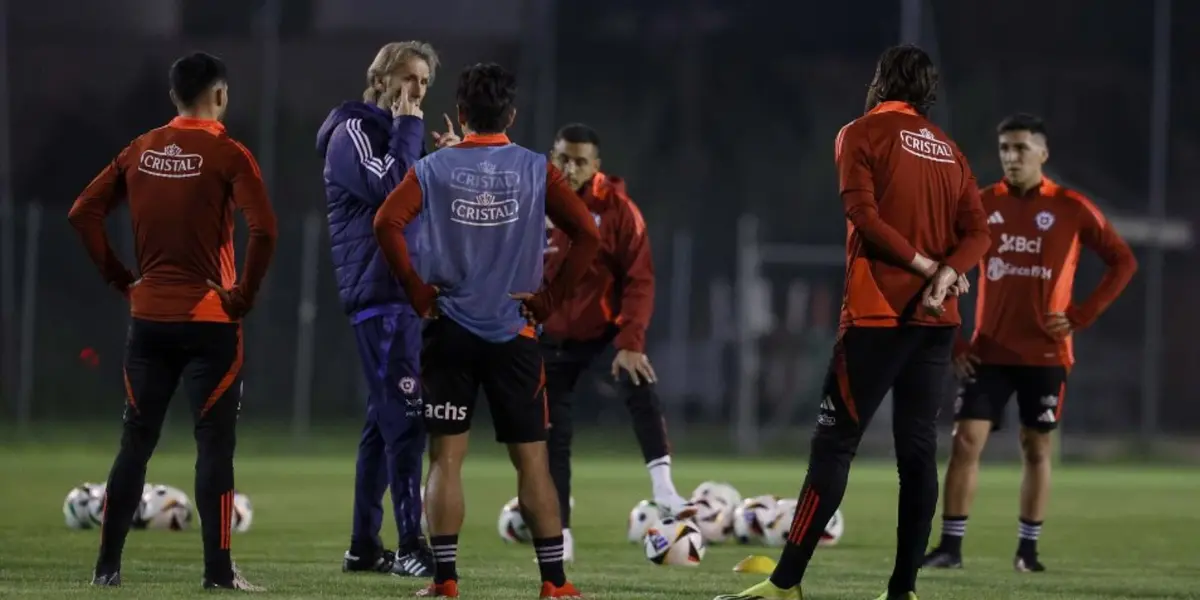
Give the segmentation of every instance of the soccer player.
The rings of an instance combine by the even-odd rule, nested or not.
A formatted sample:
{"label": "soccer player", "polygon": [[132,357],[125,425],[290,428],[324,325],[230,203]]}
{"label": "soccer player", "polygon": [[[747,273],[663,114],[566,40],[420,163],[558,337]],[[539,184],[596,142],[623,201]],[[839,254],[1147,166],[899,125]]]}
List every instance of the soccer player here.
{"label": "soccer player", "polygon": [[[566,580],[563,565],[563,536],[554,487],[549,473],[546,443],[548,420],[543,363],[533,325],[544,321],[563,301],[591,265],[599,245],[599,233],[585,207],[562,174],[542,155],[511,143],[505,133],[515,118],[516,77],[496,64],[477,64],[462,71],[457,88],[458,118],[465,135],[463,142],[420,160],[387,199],[375,218],[375,232],[388,260],[418,314],[431,320],[424,330],[420,372],[427,392],[423,413],[430,436],[426,508],[435,563],[434,583],[417,594],[426,597],[458,597],[457,543],[464,512],[461,472],[478,392],[482,387],[489,403],[497,441],[506,444],[516,470],[521,511],[530,520],[542,581],[541,598],[580,598],[578,590]],[[572,240],[562,268],[541,292],[546,216]],[[403,231],[417,220],[422,254],[415,267]]]}
{"label": "soccer player", "polygon": [[[422,155],[424,131],[422,102],[440,64],[434,48],[425,42],[392,42],[382,47],[367,70],[367,85],[362,101],[345,102],[332,110],[318,133],[317,149],[325,161],[324,173],[332,254],[343,309],[352,323],[369,391],[366,420],[359,445],[356,474],[353,525],[350,547],[343,558],[343,571],[367,571],[424,577],[432,576],[432,558],[421,533],[421,481],[425,436],[421,412],[421,388],[418,368],[421,320],[409,304],[398,281],[393,276],[374,237],[373,222],[377,209]],[[397,553],[386,550],[379,535],[383,516],[382,496],[389,487],[399,539]]]}
{"label": "soccer player", "polygon": [[798,508],[777,567],[769,579],[736,595],[718,596],[718,600],[801,599],[800,584],[822,532],[843,498],[851,463],[864,431],[890,388],[894,405],[892,426],[900,483],[895,567],[882,600],[914,600],[917,574],[928,539],[938,491],[936,455],[936,419],[951,373],[951,357],[959,316],[956,297],[959,277],[981,259],[990,242],[985,218],[970,165],[947,135],[925,117],[936,98],[938,74],[930,57],[917,47],[904,44],[884,51],[867,92],[867,114],[842,128],[835,141],[835,155],[848,229],[846,286],[839,330],[812,443],[808,472],[800,492]]}
{"label": "soccer player", "polygon": [[[585,202],[602,234],[602,249],[586,276],[572,291],[562,308],[545,322],[540,340],[546,367],[550,422],[548,441],[550,468],[558,494],[564,532],[565,560],[573,561],[573,541],[570,530],[571,443],[572,439],[571,395],[580,376],[611,343],[618,350],[610,368],[614,378],[618,378],[650,476],[654,501],[675,514],[685,509],[685,501],[677,492],[671,476],[671,456],[662,408],[655,390],[656,374],[645,352],[645,335],[653,310],[655,283],[649,237],[640,211],[627,194],[622,179],[600,172],[600,138],[587,124],[569,124],[557,132],[550,158]],[[564,233],[551,227],[545,265],[547,276],[552,277],[561,267],[569,241]]]}
{"label": "soccer player", "polygon": [[[962,543],[976,486],[980,455],[991,432],[1001,429],[1004,407],[1015,392],[1020,418],[1020,441],[1023,455],[1018,540],[1014,564],[1016,571],[1045,571],[1036,549],[1049,497],[1051,437],[1061,417],[1067,376],[1073,362],[1072,333],[1092,324],[1122,292],[1138,268],[1131,250],[1089,199],[1044,177],[1042,169],[1049,156],[1045,126],[1040,118],[1017,113],[998,125],[999,155],[1004,171],[1004,179],[982,191],[982,200],[993,234],[991,247],[979,268],[976,329],[970,343],[961,340],[956,349],[955,369],[965,386],[956,404],[953,447],[944,485],[942,541],[924,560],[927,567],[958,568],[962,566]],[[1072,291],[1081,246],[1092,250],[1107,264],[1106,276],[1083,303],[1073,302]]]}
{"label": "soccer player", "polygon": [[[179,111],[175,119],[134,139],[81,193],[68,216],[106,282],[129,299],[132,317],[123,368],[127,396],[121,445],[108,478],[100,547],[92,585],[120,586],[122,550],[143,490],[147,465],[156,446],[171,397],[181,381],[191,403],[197,452],[195,488],[204,548],[203,587],[258,591],[236,572],[230,556],[231,516],[233,511],[235,430],[241,401],[243,352],[241,321],[251,309],[275,249],[276,220],[255,160],[246,148],[227,134],[221,120],[229,103],[226,68],[221,59],[198,52],[178,59],[170,68],[170,96]],[[104,219],[122,199],[129,203],[139,274],[135,275],[120,262],[106,235]],[[240,284],[234,267],[234,207],[241,211],[250,230]]]}

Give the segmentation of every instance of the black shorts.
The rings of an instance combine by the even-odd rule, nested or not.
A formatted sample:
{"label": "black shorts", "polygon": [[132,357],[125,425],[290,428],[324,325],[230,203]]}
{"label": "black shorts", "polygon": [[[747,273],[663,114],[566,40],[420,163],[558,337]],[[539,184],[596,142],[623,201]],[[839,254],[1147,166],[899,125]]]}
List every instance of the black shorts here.
{"label": "black shorts", "polygon": [[241,371],[243,360],[243,345],[241,327],[238,323],[148,321],[134,318],[129,328],[124,367],[125,384],[128,397],[126,420],[151,429],[160,429],[175,390],[182,384],[196,422],[221,428],[233,428],[239,411],[242,390]]}
{"label": "black shorts", "polygon": [[469,431],[479,390],[483,390],[487,398],[498,443],[513,444],[546,441],[548,421],[544,366],[537,342],[534,338],[518,336],[504,343],[495,343],[484,340],[449,318],[443,317],[427,323],[423,332],[423,346],[421,354],[421,377],[427,396],[424,401],[424,418],[428,432],[433,435],[455,435]]}
{"label": "black shorts", "polygon": [[974,379],[963,386],[955,405],[955,420],[984,420],[993,422],[992,431],[1001,429],[1006,406],[1011,396],[1016,395],[1021,425],[1031,429],[1048,432],[1057,428],[1061,415],[1065,392],[1067,369],[1061,366],[1027,366],[982,364],[977,366]]}

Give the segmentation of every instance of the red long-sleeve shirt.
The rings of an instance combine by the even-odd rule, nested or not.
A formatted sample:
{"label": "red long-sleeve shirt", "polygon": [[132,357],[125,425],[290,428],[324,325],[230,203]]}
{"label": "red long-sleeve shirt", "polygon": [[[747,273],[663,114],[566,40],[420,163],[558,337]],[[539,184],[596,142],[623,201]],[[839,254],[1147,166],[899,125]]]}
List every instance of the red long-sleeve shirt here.
{"label": "red long-sleeve shirt", "polygon": [[[993,234],[991,247],[981,262],[977,286],[976,327],[970,348],[984,363],[1008,365],[1071,365],[1074,361],[1071,337],[1056,340],[1046,329],[1047,313],[1064,312],[1075,330],[1090,326],[1124,290],[1138,268],[1131,249],[1090,201],[1082,195],[1044,178],[1041,184],[1023,195],[1003,181],[982,191],[982,199]],[[1096,289],[1081,303],[1073,303],[1073,285],[1082,247],[1092,249],[1109,267]],[[969,349],[960,344],[960,352]]]}
{"label": "red long-sleeve shirt", "polygon": [[[525,303],[535,312],[535,318],[544,320],[558,308],[584,273],[599,245],[598,234],[584,205],[569,185],[564,175],[552,163],[547,163],[545,198],[546,216],[565,232],[575,244],[565,259],[565,265],[534,298]],[[391,192],[377,213],[374,222],[376,237],[393,271],[404,286],[413,305],[422,315],[433,309],[435,299],[432,291],[413,267],[403,229],[421,213],[423,199],[421,185],[414,171],[410,169],[398,187]],[[482,146],[510,144],[508,137],[503,134],[470,134],[459,144],[444,151]],[[533,336],[532,327],[522,332],[522,335]]]}
{"label": "red long-sleeve shirt", "polygon": [[[231,289],[240,313],[248,310],[268,269],[273,254],[277,232],[276,220],[255,160],[245,147],[227,135],[221,122],[177,116],[167,125],[150,131],[131,142],[80,194],[68,216],[107,283],[130,295],[132,316],[153,321],[192,321],[231,322],[216,293],[207,286],[209,280]],[[140,275],[135,275],[120,262],[109,241],[103,220],[122,199],[128,199],[135,239],[135,251]],[[242,212],[250,232],[241,282],[235,286],[237,279],[233,241],[235,207]],[[140,278],[140,282],[130,290],[129,286]]]}
{"label": "red long-sleeve shirt", "polygon": [[[653,313],[655,281],[650,243],[643,218],[638,208],[627,195],[624,182],[619,178],[598,173],[586,187],[581,196],[597,223],[601,236],[601,250],[583,278],[573,289],[565,304],[544,325],[545,334],[558,339],[593,340],[604,336],[615,326],[618,332],[613,342],[617,349],[645,352],[645,336]],[[551,228],[546,258],[546,276],[551,277],[561,269],[569,240],[563,231]]]}
{"label": "red long-sleeve shirt", "polygon": [[889,327],[901,324],[952,325],[961,323],[956,297],[947,298],[940,316],[919,309],[920,295],[928,280],[909,265],[918,252],[963,274],[978,262],[989,246],[989,235],[975,180],[968,162],[947,135],[903,102],[884,102],[842,129],[835,143],[835,156],[847,222],[847,270],[841,327]]}

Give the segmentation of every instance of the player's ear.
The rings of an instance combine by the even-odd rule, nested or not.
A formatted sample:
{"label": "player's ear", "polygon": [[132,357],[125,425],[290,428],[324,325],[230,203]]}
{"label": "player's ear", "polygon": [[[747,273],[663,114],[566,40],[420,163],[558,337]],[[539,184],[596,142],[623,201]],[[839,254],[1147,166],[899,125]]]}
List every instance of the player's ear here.
{"label": "player's ear", "polygon": [[597,157],[594,161],[595,165],[596,170],[600,170],[602,166],[602,162],[601,158]]}
{"label": "player's ear", "polygon": [[505,129],[510,129],[515,121],[517,113],[517,107],[511,107],[509,117],[506,124]]}
{"label": "player's ear", "polygon": [[178,96],[174,89],[169,89],[169,96],[173,104],[177,107],[182,107]]}

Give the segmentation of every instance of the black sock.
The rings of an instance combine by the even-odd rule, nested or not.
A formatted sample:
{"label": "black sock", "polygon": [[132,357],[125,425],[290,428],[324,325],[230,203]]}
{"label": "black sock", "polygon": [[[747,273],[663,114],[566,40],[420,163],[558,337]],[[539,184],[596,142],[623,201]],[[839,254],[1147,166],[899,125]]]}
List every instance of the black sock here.
{"label": "black sock", "polygon": [[962,542],[965,536],[968,520],[968,516],[951,516],[943,515],[941,539],[938,550],[955,555],[961,555]]}
{"label": "black sock", "polygon": [[1019,521],[1019,540],[1017,552],[1017,556],[1035,556],[1037,553],[1037,544],[1042,526],[1042,521],[1033,521],[1022,518]]}
{"label": "black sock", "polygon": [[430,537],[430,544],[434,558],[434,582],[439,584],[451,580],[458,580],[456,567],[458,535],[436,535]]}
{"label": "black sock", "polygon": [[564,546],[564,537],[560,535],[546,538],[534,538],[534,543],[536,555],[542,580],[560,587],[566,583],[565,573],[563,564]]}

